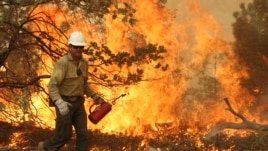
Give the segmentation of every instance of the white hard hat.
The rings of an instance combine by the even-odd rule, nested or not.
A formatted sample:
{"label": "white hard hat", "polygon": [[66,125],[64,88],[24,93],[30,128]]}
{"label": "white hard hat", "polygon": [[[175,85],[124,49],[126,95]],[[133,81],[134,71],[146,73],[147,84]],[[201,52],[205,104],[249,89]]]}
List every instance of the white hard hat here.
{"label": "white hard hat", "polygon": [[68,43],[69,44],[76,46],[84,46],[86,45],[86,41],[84,36],[81,32],[77,31],[76,31],[72,33],[71,34],[69,38]]}

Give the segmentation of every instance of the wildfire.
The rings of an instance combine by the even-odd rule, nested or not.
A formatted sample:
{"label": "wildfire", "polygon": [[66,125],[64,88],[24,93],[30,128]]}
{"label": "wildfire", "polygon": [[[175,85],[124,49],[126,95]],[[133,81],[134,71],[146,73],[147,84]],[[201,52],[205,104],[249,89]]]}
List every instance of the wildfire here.
{"label": "wildfire", "polygon": [[[254,99],[247,92],[240,87],[239,78],[248,76],[244,67],[238,64],[232,50],[231,44],[221,39],[225,34],[221,26],[213,17],[210,13],[202,9],[196,0],[186,0],[177,4],[178,10],[174,12],[167,8],[160,5],[157,0],[146,0],[137,2],[129,0],[124,0],[136,8],[135,18],[139,21],[133,26],[127,25],[119,19],[114,19],[108,15],[105,19],[105,32],[100,33],[94,22],[89,22],[81,19],[81,15],[78,11],[75,15],[69,12],[67,7],[60,11],[54,6],[43,5],[34,11],[39,12],[44,12],[49,15],[53,21],[59,24],[66,21],[71,22],[71,29],[66,31],[66,36],[74,30],[78,29],[85,33],[88,41],[104,42],[113,51],[132,51],[134,47],[138,47],[150,43],[163,45],[168,49],[168,54],[165,59],[165,63],[170,64],[170,70],[162,74],[155,71],[153,67],[145,67],[145,77],[150,78],[155,77],[159,79],[142,83],[122,89],[119,88],[110,90],[100,87],[95,87],[108,101],[123,93],[129,93],[126,97],[122,98],[116,102],[111,111],[101,122],[96,125],[89,123],[88,129],[98,129],[104,132],[124,132],[131,135],[142,135],[149,130],[160,132],[161,128],[168,129],[174,132],[179,131],[181,127],[187,126],[190,132],[197,132],[201,130],[205,131],[217,123],[224,121],[237,121],[234,117],[224,110],[225,106],[224,102],[222,101],[225,96],[231,99],[234,106],[240,110],[246,109]],[[54,123],[54,116],[43,110],[40,114],[49,123]],[[47,27],[39,23],[39,28],[49,31],[55,38],[57,36],[52,27]],[[37,103],[40,109],[45,110],[45,103]],[[250,115],[246,110],[242,111],[250,118],[255,115]],[[65,44],[66,38],[59,38]],[[52,66],[52,61],[44,59]],[[86,103],[87,108],[91,105],[88,101]],[[243,103],[239,103],[240,100],[247,101]],[[233,68],[237,63],[237,69]],[[33,30],[37,27],[32,25]],[[202,90],[197,92],[198,94],[195,93],[196,90]],[[48,81],[44,81],[45,86]],[[43,68],[40,72],[44,72]]]}

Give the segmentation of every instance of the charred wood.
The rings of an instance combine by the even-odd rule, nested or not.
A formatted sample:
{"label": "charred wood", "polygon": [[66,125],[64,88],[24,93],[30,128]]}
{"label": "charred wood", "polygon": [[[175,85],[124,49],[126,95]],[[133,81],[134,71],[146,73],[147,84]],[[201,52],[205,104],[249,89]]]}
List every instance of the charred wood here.
{"label": "charred wood", "polygon": [[231,112],[234,115],[242,120],[242,122],[240,123],[235,123],[229,122],[223,123],[216,125],[210,129],[210,130],[207,134],[205,138],[209,139],[210,138],[222,132],[223,130],[228,129],[233,129],[242,130],[242,129],[246,130],[263,131],[268,131],[268,125],[261,124],[257,123],[254,122],[256,121],[250,121],[245,117],[241,114],[235,111],[231,105],[228,99],[229,98],[224,98],[224,100],[227,105],[227,110]]}

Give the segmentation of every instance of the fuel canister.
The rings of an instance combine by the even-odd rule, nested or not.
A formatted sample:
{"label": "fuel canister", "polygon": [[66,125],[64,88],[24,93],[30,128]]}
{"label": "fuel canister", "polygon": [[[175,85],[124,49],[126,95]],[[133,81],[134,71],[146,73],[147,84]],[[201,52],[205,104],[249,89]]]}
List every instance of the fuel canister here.
{"label": "fuel canister", "polygon": [[91,105],[89,109],[90,114],[88,116],[89,120],[93,123],[96,124],[102,119],[110,112],[112,108],[112,104],[111,104],[108,102],[103,102],[103,103],[99,105],[96,107],[95,108],[93,112],[92,110],[93,106],[96,106],[96,104]]}

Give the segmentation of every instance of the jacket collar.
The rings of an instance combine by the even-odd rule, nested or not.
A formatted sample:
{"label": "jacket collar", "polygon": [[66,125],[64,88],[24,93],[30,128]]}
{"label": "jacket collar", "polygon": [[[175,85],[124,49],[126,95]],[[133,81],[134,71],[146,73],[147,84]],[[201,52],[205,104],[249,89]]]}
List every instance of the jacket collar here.
{"label": "jacket collar", "polygon": [[68,60],[73,61],[73,58],[70,52],[68,52],[67,57]]}
{"label": "jacket collar", "polygon": [[[68,52],[67,56],[67,60],[70,61],[72,61],[73,63],[74,60],[70,52]],[[79,66],[84,63],[82,62],[85,62],[84,57],[83,59],[83,55],[79,63]]]}

